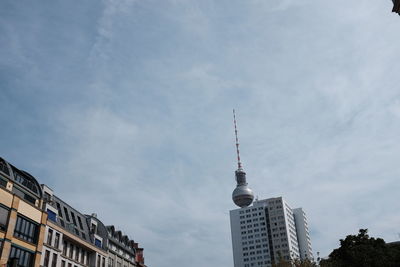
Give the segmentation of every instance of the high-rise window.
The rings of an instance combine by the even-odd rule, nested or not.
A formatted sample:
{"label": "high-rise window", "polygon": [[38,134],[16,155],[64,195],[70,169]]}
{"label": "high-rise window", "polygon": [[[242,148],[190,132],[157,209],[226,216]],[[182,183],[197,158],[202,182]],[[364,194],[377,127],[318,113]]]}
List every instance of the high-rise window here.
{"label": "high-rise window", "polygon": [[29,252],[19,248],[12,246],[11,249],[7,266],[11,267],[16,261],[16,266],[21,267],[29,267],[33,266],[33,253]]}
{"label": "high-rise window", "polygon": [[51,246],[52,242],[53,231],[52,229],[48,229],[47,242],[46,241],[47,245]]}
{"label": "high-rise window", "polygon": [[37,242],[38,224],[33,222],[18,215],[16,224],[14,232],[14,236],[25,240],[32,243],[36,243]]}

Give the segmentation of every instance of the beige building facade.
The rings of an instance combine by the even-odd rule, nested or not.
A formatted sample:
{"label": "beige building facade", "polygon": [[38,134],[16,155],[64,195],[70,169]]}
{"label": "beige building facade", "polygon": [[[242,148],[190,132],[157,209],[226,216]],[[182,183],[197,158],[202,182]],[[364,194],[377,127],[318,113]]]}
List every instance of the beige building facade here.
{"label": "beige building facade", "polygon": [[40,186],[34,177],[28,173],[18,169],[7,162],[0,157],[0,239],[1,247],[0,266],[14,266],[30,267],[32,266],[39,267],[40,263],[47,218],[47,214],[41,210],[42,198],[42,192]]}

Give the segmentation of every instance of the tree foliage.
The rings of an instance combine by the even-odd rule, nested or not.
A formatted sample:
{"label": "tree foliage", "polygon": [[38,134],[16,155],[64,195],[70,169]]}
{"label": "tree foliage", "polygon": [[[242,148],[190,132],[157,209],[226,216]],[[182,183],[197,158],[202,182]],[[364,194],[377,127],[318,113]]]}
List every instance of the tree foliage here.
{"label": "tree foliage", "polygon": [[369,237],[367,229],[360,229],[358,235],[348,235],[344,240],[340,239],[340,247],[333,250],[328,259],[321,260],[320,265],[322,267],[396,267],[400,266],[400,244],[386,244],[384,240],[380,238]]}
{"label": "tree foliage", "polygon": [[315,267],[317,266],[316,263],[308,259],[301,260],[299,259],[293,259],[290,261],[284,259],[279,255],[278,263],[272,265],[272,267]]}

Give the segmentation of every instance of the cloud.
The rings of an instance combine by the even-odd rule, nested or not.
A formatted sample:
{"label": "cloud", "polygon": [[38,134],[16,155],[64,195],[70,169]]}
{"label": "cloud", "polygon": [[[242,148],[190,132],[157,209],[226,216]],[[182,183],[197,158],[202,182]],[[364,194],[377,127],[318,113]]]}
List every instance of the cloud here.
{"label": "cloud", "polygon": [[396,34],[398,18],[390,13],[391,3],[370,1],[325,3],[289,1],[109,1],[87,1],[78,8],[70,2],[54,2],[50,5],[23,5],[9,1],[1,2],[0,44],[1,124],[2,156],[52,187],[61,198],[84,213],[96,212],[106,224],[115,224],[144,247],[148,266],[233,266],[228,211],[234,207],[230,197],[234,186],[235,151],[231,112],[237,108],[242,159],[251,186],[260,199],[283,195],[293,207],[303,206],[309,220],[313,249],[325,256],[338,245],[338,240],[363,228],[369,228],[371,234],[392,241],[397,239],[398,216],[392,213],[398,206],[395,197],[400,188],[398,183],[399,137],[398,50],[400,40]]}

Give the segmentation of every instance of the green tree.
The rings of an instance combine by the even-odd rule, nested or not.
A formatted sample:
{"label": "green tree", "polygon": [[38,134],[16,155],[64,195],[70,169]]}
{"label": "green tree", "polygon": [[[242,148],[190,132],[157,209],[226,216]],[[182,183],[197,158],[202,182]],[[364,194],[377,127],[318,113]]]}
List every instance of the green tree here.
{"label": "green tree", "polygon": [[396,267],[400,266],[400,245],[395,244],[391,245],[386,244],[384,240],[380,238],[375,238],[369,237],[367,229],[360,229],[358,235],[348,235],[344,240],[340,239],[340,247],[334,250],[330,253],[329,258],[325,260],[321,260],[320,265],[322,267]]}
{"label": "green tree", "polygon": [[278,255],[278,261],[277,263],[272,265],[272,267],[315,267],[317,266],[316,263],[308,259],[303,260],[297,259],[293,259],[290,261],[283,258],[279,252]]}

